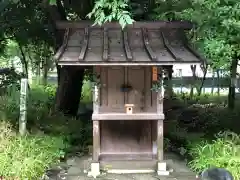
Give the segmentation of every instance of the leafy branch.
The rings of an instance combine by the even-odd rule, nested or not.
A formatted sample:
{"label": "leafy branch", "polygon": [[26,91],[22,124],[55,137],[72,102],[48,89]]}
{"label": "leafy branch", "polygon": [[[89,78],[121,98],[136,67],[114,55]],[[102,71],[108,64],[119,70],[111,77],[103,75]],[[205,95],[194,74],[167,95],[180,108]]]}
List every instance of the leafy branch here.
{"label": "leafy branch", "polygon": [[97,24],[101,26],[104,23],[114,21],[118,21],[122,28],[124,28],[127,24],[131,24],[135,21],[131,18],[131,15],[129,11],[127,11],[128,3],[129,3],[128,0],[97,0],[93,9],[87,16],[89,19],[94,18],[95,22],[94,23],[95,26]]}

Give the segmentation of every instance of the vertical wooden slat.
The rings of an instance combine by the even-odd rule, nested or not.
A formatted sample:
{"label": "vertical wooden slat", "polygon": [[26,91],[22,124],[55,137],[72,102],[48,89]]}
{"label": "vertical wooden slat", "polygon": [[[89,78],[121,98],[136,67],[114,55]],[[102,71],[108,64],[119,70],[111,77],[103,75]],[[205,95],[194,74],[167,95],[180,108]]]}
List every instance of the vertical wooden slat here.
{"label": "vertical wooden slat", "polygon": [[81,50],[78,58],[80,61],[83,60],[84,60],[87,50],[88,46],[89,38],[89,32],[88,28],[85,28],[84,33],[84,38],[82,44]]}
{"label": "vertical wooden slat", "polygon": [[68,27],[65,31],[63,43],[62,45],[54,56],[55,61],[56,60],[59,60],[63,54],[67,46],[69,38],[70,30]]}
{"label": "vertical wooden slat", "polygon": [[164,46],[171,55],[176,61],[183,61],[182,58],[178,57],[177,54],[175,54],[173,49],[170,44],[167,38],[165,37],[164,32],[161,31],[161,35]]}
{"label": "vertical wooden slat", "polygon": [[[158,161],[162,161],[163,159],[163,119],[159,119],[158,121],[157,119],[157,159]],[[160,78],[161,84],[161,90],[157,92],[157,112],[158,114],[162,114],[163,112],[163,108],[164,92],[164,86],[163,82],[164,78],[164,74],[163,69],[160,69],[157,71],[161,72],[161,80]]]}
{"label": "vertical wooden slat", "polygon": [[147,107],[146,109],[147,105],[146,103],[146,99],[147,93],[146,95],[147,91],[147,82],[148,84],[147,77],[147,72],[148,68],[147,67],[143,67],[144,71],[143,69],[144,73],[144,86],[142,94],[142,102],[143,100],[142,104],[143,108],[142,106],[142,111],[146,111]]}
{"label": "vertical wooden slat", "polygon": [[104,28],[104,30],[103,34],[104,32],[103,37],[103,56],[102,57],[104,61],[108,61],[109,57],[109,51],[108,36],[108,32],[107,28]]}
{"label": "vertical wooden slat", "polygon": [[142,33],[144,45],[149,56],[152,61],[156,61],[157,59],[157,58],[156,54],[155,54],[150,46],[148,35],[148,33],[146,29],[144,28],[142,28]]}
{"label": "vertical wooden slat", "polygon": [[162,161],[163,159],[163,120],[157,120],[157,159],[158,161]]}
{"label": "vertical wooden slat", "polygon": [[165,77],[163,69],[158,68],[158,72],[162,73],[161,74],[161,79],[159,79],[161,85],[161,89],[157,92],[157,106],[156,104],[157,108],[157,112],[158,114],[162,114],[163,112],[163,108],[164,94],[164,90],[165,92],[164,87],[164,75]]}
{"label": "vertical wooden slat", "polygon": [[[158,91],[157,94],[157,107],[156,105],[157,109],[157,113],[159,114],[162,114],[163,112],[163,103],[164,97],[163,96],[164,90],[160,90],[162,91]],[[160,83],[163,84],[163,82]]]}
{"label": "vertical wooden slat", "polygon": [[[150,76],[150,81],[149,79],[150,83],[150,88],[154,87],[153,86],[152,75],[152,69],[150,66],[150,70],[149,70],[151,74],[150,74],[149,78]],[[151,102],[150,103],[152,108],[153,104],[153,91],[152,90],[150,91],[151,95],[150,93],[151,97]]]}
{"label": "vertical wooden slat", "polygon": [[105,80],[106,84],[106,91],[104,92],[106,92],[105,96],[106,102],[106,106],[108,106],[108,92],[109,94],[108,87],[109,86],[108,75],[109,75],[108,70],[109,70],[108,67],[105,67],[104,70],[106,74]]}
{"label": "vertical wooden slat", "polygon": [[100,122],[98,121],[93,121],[93,157],[92,157],[94,162],[98,162],[99,161],[100,149]]}
{"label": "vertical wooden slat", "polygon": [[94,102],[92,103],[94,103],[93,107],[93,111],[95,112],[92,112],[98,114],[99,112],[99,89],[97,85],[95,85],[94,88],[94,94],[93,98]]}
{"label": "vertical wooden slat", "polygon": [[[99,99],[100,100],[99,96],[100,96],[99,92],[99,88],[97,84],[94,85],[93,94],[93,113],[98,114],[99,112],[99,101],[100,103]],[[100,73],[95,66],[94,71],[96,75],[98,79],[99,77],[99,73]]]}
{"label": "vertical wooden slat", "polygon": [[[128,75],[129,69],[130,68],[125,66],[124,69],[124,84],[128,84],[128,77],[129,73]],[[124,104],[128,104],[128,93],[130,92],[124,92]]]}
{"label": "vertical wooden slat", "polygon": [[[93,121],[93,160],[94,162],[98,162],[99,161],[100,149],[100,122],[98,121]],[[99,112],[99,99],[100,101],[99,94],[99,88],[97,84],[95,84],[93,92],[93,112],[94,114],[98,114]],[[101,71],[100,67],[94,67],[94,72],[97,77],[95,77],[99,80],[100,71]]]}
{"label": "vertical wooden slat", "polygon": [[105,67],[101,66],[101,72],[100,74],[101,78],[100,76],[101,80],[101,86],[98,88],[102,89],[100,91],[101,100],[100,103],[101,101],[100,105],[102,109],[103,107],[103,105],[105,109],[108,104],[108,98],[107,94],[108,90],[108,76],[107,78],[108,72],[108,67]]}
{"label": "vertical wooden slat", "polygon": [[128,34],[126,30],[121,31],[123,32],[123,41],[124,49],[126,54],[127,60],[131,61],[132,59],[133,61],[133,58],[131,50],[129,45]]}

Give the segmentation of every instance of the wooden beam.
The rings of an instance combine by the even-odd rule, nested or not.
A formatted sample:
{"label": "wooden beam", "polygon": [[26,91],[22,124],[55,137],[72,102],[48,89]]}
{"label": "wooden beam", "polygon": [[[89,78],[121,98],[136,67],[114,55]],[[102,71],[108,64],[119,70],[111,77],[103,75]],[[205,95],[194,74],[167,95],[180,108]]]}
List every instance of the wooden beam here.
{"label": "wooden beam", "polygon": [[[127,25],[126,28],[147,28],[151,29],[168,28],[179,29],[177,28],[189,30],[193,28],[193,23],[192,23],[189,21],[137,21],[132,24]],[[97,25],[93,26],[94,22],[92,21],[83,20],[79,21],[70,21],[72,22],[66,21],[58,21],[57,20],[56,25],[58,29],[62,29],[71,28],[76,29],[89,27],[94,28],[121,28],[121,25],[117,22],[104,23],[102,26]]]}
{"label": "wooden beam", "polygon": [[68,27],[65,31],[63,43],[56,53],[53,58],[57,61],[60,59],[64,52],[67,46],[69,38],[70,30]]}
{"label": "wooden beam", "polygon": [[123,39],[124,49],[126,54],[127,60],[131,61],[132,59],[133,61],[133,58],[131,50],[129,44],[128,38],[128,34],[126,30],[123,30]]}
{"label": "wooden beam", "polygon": [[96,120],[100,121],[105,120],[112,120],[110,121],[119,120],[140,120],[138,121],[143,120],[159,120],[159,119],[163,120],[165,117],[163,113],[135,113],[131,114],[121,113],[104,113],[106,114],[100,113],[102,114],[93,114],[92,116],[92,120]]}
{"label": "wooden beam", "polygon": [[58,65],[67,66],[103,66],[107,67],[112,66],[149,66],[157,66],[174,65],[184,65],[182,64],[191,65],[199,65],[202,63],[199,61],[184,61],[180,62],[172,61],[160,61],[144,62],[139,62],[121,61],[115,61],[117,62],[111,61],[106,61],[108,62],[100,61],[90,61],[88,62],[84,61],[80,62],[76,60],[75,61],[71,60],[62,60],[58,62]]}
{"label": "wooden beam", "polygon": [[168,40],[165,36],[163,32],[161,30],[161,35],[164,46],[171,55],[176,61],[183,61],[182,58],[178,57],[174,52],[173,48],[171,46]]}
{"label": "wooden beam", "polygon": [[161,77],[160,81],[161,87],[159,91],[157,91],[157,105],[156,103],[157,110],[157,114],[163,114],[163,109],[164,93],[165,92],[164,85],[164,80],[165,76],[163,70],[163,68],[159,69],[161,68],[158,68],[158,72],[161,72]]}
{"label": "wooden beam", "polygon": [[159,162],[163,161],[164,157],[163,156],[163,149],[164,151],[163,142],[164,141],[163,134],[163,120],[157,120],[157,159]]}
{"label": "wooden beam", "polygon": [[104,31],[103,34],[104,32],[103,37],[103,56],[102,57],[104,61],[108,61],[109,57],[108,58],[109,52],[108,37],[108,32],[107,28],[104,28]]}
{"label": "wooden beam", "polygon": [[150,46],[148,35],[147,30],[144,28],[142,28],[142,32],[143,40],[146,50],[149,56],[152,61],[156,61],[157,59],[157,58],[156,54],[155,54]]}
{"label": "wooden beam", "polygon": [[124,160],[120,161],[121,160],[107,161],[101,160],[100,163],[101,168],[107,170],[105,169],[110,170],[114,169],[123,170],[132,170],[130,169],[139,170],[144,170],[148,169],[153,170],[155,171],[157,167],[157,160],[132,160],[132,159],[129,161]]}
{"label": "wooden beam", "polygon": [[[125,66],[124,69],[124,82],[128,82],[128,74],[129,70],[128,72],[129,68],[130,67]],[[128,102],[128,92],[124,92],[124,104],[127,104]],[[106,99],[107,99],[107,98],[106,97]]]}
{"label": "wooden beam", "polygon": [[[94,85],[93,94],[93,112],[94,114],[98,114],[99,113],[100,99],[100,92],[99,94],[100,89],[98,85],[96,84]],[[94,69],[93,69],[95,74],[96,74],[97,77],[95,78],[99,79],[97,81],[99,80],[100,71],[96,68],[98,67],[94,67]]]}
{"label": "wooden beam", "polygon": [[89,38],[89,32],[88,28],[85,28],[84,33],[84,39],[83,40],[81,49],[78,59],[80,61],[84,60],[87,50],[88,46]]}
{"label": "wooden beam", "polygon": [[97,162],[99,161],[100,151],[100,122],[98,121],[93,121],[93,155],[92,159],[93,157],[93,162]]}

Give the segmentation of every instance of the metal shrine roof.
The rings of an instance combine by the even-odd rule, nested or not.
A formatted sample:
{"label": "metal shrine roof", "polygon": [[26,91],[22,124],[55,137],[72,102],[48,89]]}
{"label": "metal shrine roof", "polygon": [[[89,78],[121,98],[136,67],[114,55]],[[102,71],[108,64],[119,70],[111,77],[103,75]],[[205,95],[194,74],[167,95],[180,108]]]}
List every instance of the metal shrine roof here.
{"label": "metal shrine roof", "polygon": [[180,21],[172,22],[161,21],[151,22],[136,22],[132,25],[128,25],[123,31],[118,23],[106,23],[102,26],[92,26],[93,23],[88,21],[72,22],[61,21],[57,23],[57,28],[66,30],[63,43],[55,55],[58,65],[80,65],[84,66],[105,65],[163,65],[186,64],[194,65],[195,64],[200,64],[204,61],[198,53],[192,48],[188,44],[183,30],[188,30],[192,28],[192,23]]}

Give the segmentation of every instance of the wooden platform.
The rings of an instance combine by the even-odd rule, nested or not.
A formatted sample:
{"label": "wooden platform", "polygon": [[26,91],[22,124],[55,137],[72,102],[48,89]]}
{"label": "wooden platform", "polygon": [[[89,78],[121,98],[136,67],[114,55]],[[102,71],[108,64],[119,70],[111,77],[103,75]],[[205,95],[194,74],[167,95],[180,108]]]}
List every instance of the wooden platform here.
{"label": "wooden platform", "polygon": [[151,170],[156,171],[157,167],[157,161],[155,160],[136,160],[126,161],[122,161],[118,160],[120,161],[100,161],[100,166],[101,170]]}
{"label": "wooden platform", "polygon": [[92,120],[160,120],[165,118],[164,114],[150,113],[135,113],[131,114],[121,113],[107,113],[105,114],[93,114],[92,116]]}

